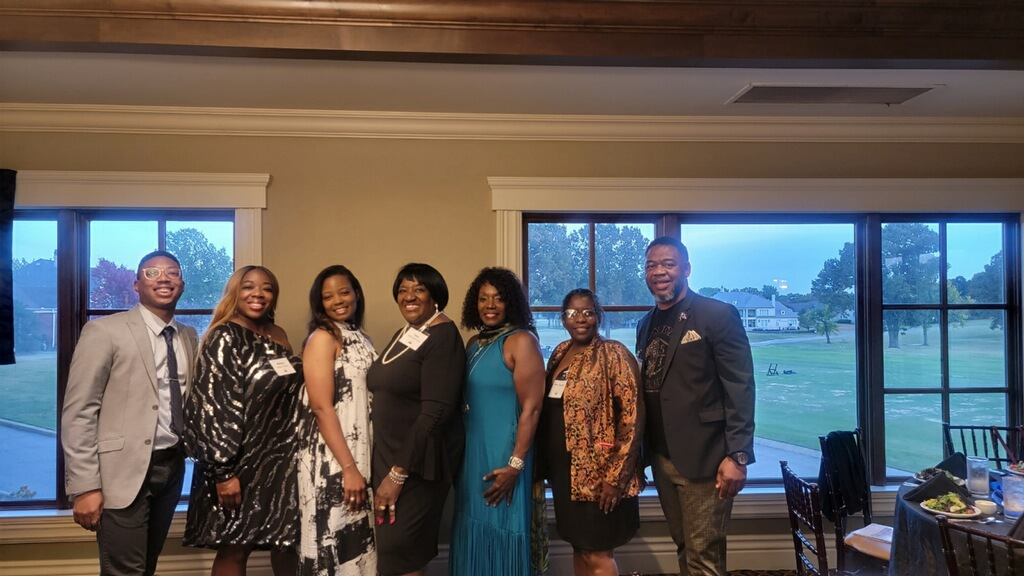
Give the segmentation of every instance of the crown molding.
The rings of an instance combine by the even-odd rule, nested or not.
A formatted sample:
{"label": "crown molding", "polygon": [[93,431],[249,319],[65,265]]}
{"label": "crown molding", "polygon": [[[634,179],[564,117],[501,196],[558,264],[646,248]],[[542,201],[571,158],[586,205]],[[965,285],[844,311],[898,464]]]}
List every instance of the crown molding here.
{"label": "crown molding", "polygon": [[1024,118],[749,117],[739,116],[693,117],[667,116],[494,114],[221,108],[0,103],[0,132],[16,132],[288,137],[452,140],[644,142],[826,142],[985,143],[1024,144]]}

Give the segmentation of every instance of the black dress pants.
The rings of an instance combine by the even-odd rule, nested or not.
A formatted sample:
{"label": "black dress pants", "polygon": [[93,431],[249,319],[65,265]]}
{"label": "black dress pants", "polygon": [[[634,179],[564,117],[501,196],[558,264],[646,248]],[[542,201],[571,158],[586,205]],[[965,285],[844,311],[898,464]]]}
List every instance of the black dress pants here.
{"label": "black dress pants", "polygon": [[97,534],[101,576],[152,576],[155,572],[158,558],[163,546],[181,494],[185,467],[183,452],[179,447],[153,451],[147,476],[137,496],[128,507],[121,509],[104,508]]}

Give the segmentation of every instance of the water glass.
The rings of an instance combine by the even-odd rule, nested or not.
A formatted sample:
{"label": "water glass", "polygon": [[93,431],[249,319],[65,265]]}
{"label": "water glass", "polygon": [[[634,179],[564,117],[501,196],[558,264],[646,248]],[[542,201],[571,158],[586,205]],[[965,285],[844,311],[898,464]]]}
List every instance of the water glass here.
{"label": "water glass", "polygon": [[989,463],[988,458],[984,457],[971,456],[967,458],[967,487],[972,495],[988,496],[989,492]]}
{"label": "water glass", "polygon": [[1008,474],[1002,480],[1004,516],[1015,518],[1018,517],[1024,512],[1024,476],[1020,476]]}

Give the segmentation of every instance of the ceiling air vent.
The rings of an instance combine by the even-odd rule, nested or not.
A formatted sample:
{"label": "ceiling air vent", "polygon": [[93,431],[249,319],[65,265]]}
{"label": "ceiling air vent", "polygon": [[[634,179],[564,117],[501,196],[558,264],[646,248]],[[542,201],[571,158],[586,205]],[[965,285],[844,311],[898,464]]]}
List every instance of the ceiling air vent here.
{"label": "ceiling air vent", "polygon": [[850,86],[806,86],[784,85],[749,85],[729,102],[739,104],[876,104],[891,105],[902,104],[911,99],[933,89],[933,87],[872,87]]}

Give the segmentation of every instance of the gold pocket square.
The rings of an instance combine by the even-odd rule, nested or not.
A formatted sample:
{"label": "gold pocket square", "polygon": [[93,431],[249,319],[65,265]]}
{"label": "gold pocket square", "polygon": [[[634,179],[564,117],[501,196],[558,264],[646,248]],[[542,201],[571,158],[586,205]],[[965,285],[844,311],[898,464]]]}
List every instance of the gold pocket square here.
{"label": "gold pocket square", "polygon": [[681,344],[685,344],[696,341],[701,340],[701,336],[694,331],[689,329],[684,335],[681,341]]}

